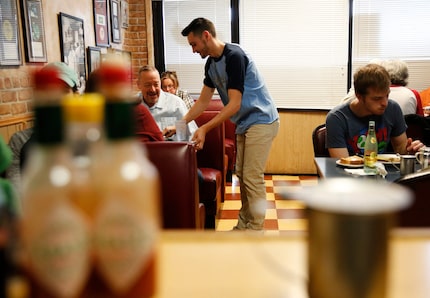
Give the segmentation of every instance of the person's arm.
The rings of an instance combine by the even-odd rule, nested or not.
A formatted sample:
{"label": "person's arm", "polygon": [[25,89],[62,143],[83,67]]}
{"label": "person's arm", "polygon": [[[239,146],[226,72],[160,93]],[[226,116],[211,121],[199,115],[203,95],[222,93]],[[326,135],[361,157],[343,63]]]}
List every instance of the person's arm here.
{"label": "person's arm", "polygon": [[242,93],[238,90],[234,89],[229,89],[228,92],[229,99],[229,103],[213,118],[209,121],[197,129],[192,138],[193,143],[194,142],[197,149],[202,149],[205,141],[205,137],[206,133],[226,120],[239,111],[241,104],[242,97]]}
{"label": "person's arm", "polygon": [[339,159],[344,157],[348,157],[349,156],[349,152],[348,152],[347,148],[328,148],[328,149],[330,156],[330,157],[339,158]]}
{"label": "person's arm", "polygon": [[409,89],[414,93],[416,100],[416,114],[421,115],[419,116],[424,116],[423,107],[421,97],[418,91],[414,89]]}
{"label": "person's arm", "polygon": [[347,146],[346,135],[347,135],[346,131],[344,118],[339,116],[343,113],[331,112],[326,116],[326,147],[328,150],[330,157],[338,158],[347,157],[350,155]]}
{"label": "person's arm", "polygon": [[198,100],[197,100],[191,108],[183,118],[188,123],[191,121],[196,119],[207,107],[212,99],[214,92],[214,90],[216,89],[205,86],[203,86]]}
{"label": "person's arm", "polygon": [[420,148],[424,146],[421,141],[418,140],[412,141],[412,139],[407,137],[406,133],[402,133],[401,135],[395,137],[391,137],[391,141],[393,149],[395,153],[404,154],[411,154],[417,152]]}

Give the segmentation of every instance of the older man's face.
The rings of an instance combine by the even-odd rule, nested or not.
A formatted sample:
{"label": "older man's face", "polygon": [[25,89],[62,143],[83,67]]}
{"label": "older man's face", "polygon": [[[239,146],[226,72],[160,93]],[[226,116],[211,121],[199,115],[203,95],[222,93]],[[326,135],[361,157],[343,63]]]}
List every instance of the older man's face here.
{"label": "older man's face", "polygon": [[159,73],[156,71],[145,71],[140,74],[138,82],[138,87],[142,94],[143,99],[148,106],[150,107],[154,105],[158,102],[161,90],[161,83]]}

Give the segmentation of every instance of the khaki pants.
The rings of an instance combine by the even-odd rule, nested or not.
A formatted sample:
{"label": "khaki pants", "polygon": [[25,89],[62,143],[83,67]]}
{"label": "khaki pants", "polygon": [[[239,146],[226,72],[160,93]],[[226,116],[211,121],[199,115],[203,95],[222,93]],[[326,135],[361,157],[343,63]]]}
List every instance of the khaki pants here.
{"label": "khaki pants", "polygon": [[237,229],[248,229],[259,230],[263,229],[266,209],[266,191],[264,177],[264,172],[266,163],[273,140],[278,133],[279,125],[279,121],[277,120],[270,124],[259,124],[251,126],[244,134],[236,136],[237,144],[236,173],[239,179],[240,185],[240,190],[242,206],[239,215]]}

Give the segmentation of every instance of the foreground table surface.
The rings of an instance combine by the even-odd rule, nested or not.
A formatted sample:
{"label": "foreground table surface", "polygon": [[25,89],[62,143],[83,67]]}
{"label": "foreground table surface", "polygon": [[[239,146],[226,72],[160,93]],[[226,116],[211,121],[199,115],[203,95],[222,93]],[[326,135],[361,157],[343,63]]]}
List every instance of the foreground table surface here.
{"label": "foreground table surface", "polygon": [[[288,297],[298,298],[309,297],[306,293],[307,272],[306,267],[306,234],[302,233],[289,234],[277,236],[259,235],[251,235],[239,232],[190,232],[162,232],[159,250],[158,289],[157,297]],[[428,298],[430,294],[430,229],[420,230],[402,229],[393,231],[390,242],[388,298],[402,298],[406,297],[423,298]]]}

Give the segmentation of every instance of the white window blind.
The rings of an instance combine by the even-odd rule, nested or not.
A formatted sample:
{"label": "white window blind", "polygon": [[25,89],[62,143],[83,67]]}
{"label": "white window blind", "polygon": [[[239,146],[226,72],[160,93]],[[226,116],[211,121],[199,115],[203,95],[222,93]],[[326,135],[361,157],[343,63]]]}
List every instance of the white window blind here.
{"label": "white window blind", "polygon": [[181,31],[194,19],[198,17],[204,17],[210,20],[214,23],[217,30],[217,38],[230,43],[231,37],[230,10],[230,0],[164,0],[163,4],[164,10],[165,53],[166,69],[176,71],[180,82],[180,87],[191,93],[199,94],[203,85],[204,71],[204,65],[207,59],[202,59],[199,54],[192,52],[192,48],[188,43],[187,38],[181,35]]}
{"label": "white window blind", "polygon": [[299,0],[295,1],[275,0],[247,0],[240,2],[239,18],[240,22],[240,43],[253,57],[267,84],[270,92],[276,101],[278,108],[285,108],[326,109],[334,107],[346,93],[347,85],[348,37],[348,0]]}
{"label": "white window blind", "polygon": [[[329,109],[337,105],[346,94],[347,82],[349,0],[244,0],[239,2],[240,42],[244,49],[251,54],[263,76],[279,108],[317,109]],[[430,87],[430,2],[426,0],[410,0],[406,2],[401,0],[353,0],[353,26],[352,71],[374,59],[400,58],[408,63],[410,76],[409,87],[419,91]],[[230,0],[164,0],[165,42],[166,69],[178,71],[181,87],[197,95],[201,90],[205,61],[197,54],[193,54],[186,38],[181,36],[180,31],[195,17],[206,17],[214,22],[220,39],[227,42],[231,41],[230,16]]]}
{"label": "white window blind", "polygon": [[373,59],[390,59],[392,58],[401,59],[407,62],[409,70],[409,82],[408,87],[421,91],[430,86],[430,4],[429,0],[380,0],[376,1],[368,0],[354,0],[354,5],[353,9],[354,13],[353,55],[352,59],[353,67],[353,71]]}

